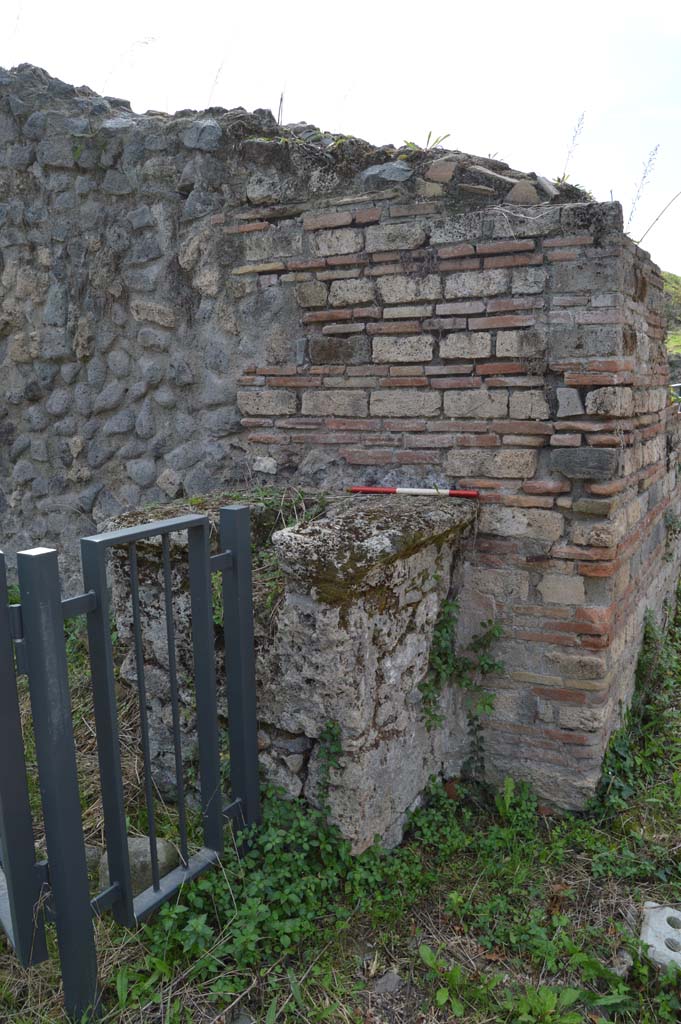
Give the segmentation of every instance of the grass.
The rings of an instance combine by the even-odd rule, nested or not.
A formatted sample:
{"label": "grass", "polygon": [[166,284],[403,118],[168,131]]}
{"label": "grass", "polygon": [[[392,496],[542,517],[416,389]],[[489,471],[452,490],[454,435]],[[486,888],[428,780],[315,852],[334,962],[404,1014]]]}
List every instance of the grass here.
{"label": "grass", "polygon": [[[264,822],[243,858],[231,847],[219,869],[189,886],[148,925],[130,934],[104,919],[96,925],[107,1022],[185,1024],[226,1024],[232,1011],[246,1008],[256,1021],[355,1024],[422,1024],[458,1020],[474,1024],[586,1024],[607,1020],[622,1024],[664,1024],[680,1019],[679,976],[657,972],[638,943],[639,911],[645,899],[681,905],[681,616],[673,614],[663,630],[648,620],[638,669],[635,699],[623,727],[610,743],[599,793],[587,814],[550,818],[540,815],[532,792],[508,779],[502,791],[493,795],[480,785],[432,784],[427,804],[413,814],[404,843],[392,853],[376,847],[355,858],[321,811],[266,793]],[[55,949],[49,962],[26,973],[8,952],[0,957],[0,1020],[28,1024],[62,1020]],[[86,667],[82,637],[74,634],[70,648],[78,743],[86,765],[92,743],[88,724]],[[143,806],[135,781],[138,768],[134,713],[122,702],[130,806]],[[101,834],[101,814],[93,788],[84,800],[85,828],[90,839]],[[166,807],[161,814],[166,834],[174,832],[174,811]],[[399,976],[399,991],[380,991],[389,973]]]}
{"label": "grass", "polygon": [[681,354],[681,331],[676,332],[671,332],[667,335],[666,342],[667,351],[674,354]]}

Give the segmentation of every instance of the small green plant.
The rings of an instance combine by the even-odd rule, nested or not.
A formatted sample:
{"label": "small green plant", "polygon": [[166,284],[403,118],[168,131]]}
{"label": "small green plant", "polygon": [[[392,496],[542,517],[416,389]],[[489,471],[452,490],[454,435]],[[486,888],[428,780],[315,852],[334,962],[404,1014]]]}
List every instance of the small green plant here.
{"label": "small green plant", "polygon": [[492,998],[495,990],[504,978],[501,974],[479,975],[477,979],[472,978],[459,964],[448,965],[442,956],[436,953],[425,943],[419,946],[419,955],[428,970],[428,977],[437,984],[434,999],[436,1006],[447,1009],[454,1018],[464,1017],[467,1004],[487,1006],[491,1004],[497,1004],[497,1000]]}
{"label": "small green plant", "polygon": [[[664,521],[666,529],[666,543],[665,560],[670,562],[673,558],[675,545],[681,534],[681,516],[668,511],[664,517]],[[677,397],[675,400],[680,401]]]}
{"label": "small green plant", "polygon": [[492,712],[494,696],[481,685],[481,678],[503,670],[503,663],[493,656],[492,648],[503,632],[501,625],[491,620],[483,621],[481,632],[473,636],[465,653],[459,654],[456,649],[455,637],[460,610],[458,600],[448,599],[443,602],[433,633],[428,673],[419,685],[422,698],[422,717],[429,731],[441,725],[444,719],[441,707],[441,696],[448,687],[457,686],[466,692],[471,751],[466,767],[471,776],[481,776],[484,758],[482,717]]}
{"label": "small green plant", "polygon": [[438,148],[442,148],[442,144],[450,137],[450,133],[434,137],[431,131],[429,131],[427,137],[425,145],[422,147],[412,141],[404,140],[404,146],[410,150],[422,152],[430,152]]}
{"label": "small green plant", "polygon": [[651,178],[659,149],[659,142],[651,150],[644,164],[642,175],[638,183],[637,183],[626,226],[628,232],[632,222],[641,197]]}
{"label": "small green plant", "polygon": [[504,1003],[504,1007],[513,1014],[514,1024],[581,1024],[584,1020],[582,1013],[571,1009],[580,999],[581,994],[578,990],[569,988],[561,989],[553,987],[542,986],[537,989],[527,987],[524,993],[517,998],[508,997]]}
{"label": "small green plant", "polygon": [[625,713],[622,727],[613,734],[605,755],[601,780],[593,807],[601,812],[612,813],[626,808],[642,775],[650,778],[668,759],[668,750],[660,738],[663,734],[663,720],[673,704],[674,686],[681,673],[681,594],[678,588],[674,612],[669,612],[670,620],[667,630],[663,631],[656,623],[652,613],[648,612],[645,617],[642,644],[636,669],[634,693],[631,704]]}
{"label": "small green plant", "polygon": [[340,758],[342,754],[341,729],[338,722],[329,719],[324,726],[319,737],[318,753],[319,761],[319,773],[318,796],[322,810],[329,814],[329,797],[331,770],[340,768]]}

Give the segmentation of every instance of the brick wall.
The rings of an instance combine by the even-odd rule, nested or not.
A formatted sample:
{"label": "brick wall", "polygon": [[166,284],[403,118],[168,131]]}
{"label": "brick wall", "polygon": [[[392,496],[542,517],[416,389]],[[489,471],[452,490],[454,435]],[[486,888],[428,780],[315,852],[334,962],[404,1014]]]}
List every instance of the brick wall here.
{"label": "brick wall", "polygon": [[479,488],[481,509],[476,540],[469,546],[462,590],[462,637],[471,634],[483,618],[500,619],[505,629],[499,652],[507,669],[494,683],[496,702],[487,737],[490,775],[521,772],[547,800],[578,808],[594,789],[607,739],[630,695],[645,608],[660,610],[675,581],[679,560],[668,539],[664,515],[677,507],[675,460],[668,451],[668,382],[658,269],[624,235],[618,203],[488,210],[453,217],[439,202],[375,201],[342,205],[285,228],[256,224],[251,238],[267,239],[267,262],[260,261],[261,246],[234,274],[257,274],[260,288],[292,288],[299,306],[301,340],[288,365],[251,366],[241,379],[238,397],[246,439],[272,469],[294,470],[310,461],[349,483],[420,483]]}

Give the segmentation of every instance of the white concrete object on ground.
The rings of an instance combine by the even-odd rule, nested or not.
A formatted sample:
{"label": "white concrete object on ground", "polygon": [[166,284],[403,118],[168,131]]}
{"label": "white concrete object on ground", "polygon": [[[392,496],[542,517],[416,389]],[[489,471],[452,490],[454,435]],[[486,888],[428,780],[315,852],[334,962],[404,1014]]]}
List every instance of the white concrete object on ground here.
{"label": "white concrete object on ground", "polygon": [[662,906],[649,900],[644,905],[644,911],[641,932],[641,940],[649,949],[649,956],[656,963],[662,966],[672,963],[681,968],[681,907]]}

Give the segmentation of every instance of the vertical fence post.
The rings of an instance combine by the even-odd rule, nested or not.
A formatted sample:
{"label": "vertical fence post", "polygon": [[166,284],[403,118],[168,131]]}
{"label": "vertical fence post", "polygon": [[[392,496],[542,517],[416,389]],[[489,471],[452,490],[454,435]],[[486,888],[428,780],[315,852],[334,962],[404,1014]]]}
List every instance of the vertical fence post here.
{"label": "vertical fence post", "polygon": [[50,883],[53,896],[66,1011],[71,1018],[80,1022],[84,1016],[95,1016],[98,1001],[96,950],[94,940],[81,814],[57,557],[54,550],[37,548],[17,554],[17,559],[35,740],[46,837]]}
{"label": "vertical fence post", "polygon": [[215,638],[213,617],[208,524],[203,524],[188,529],[188,552],[194,667],[202,808],[205,846],[221,854],[224,846],[223,798],[220,767],[220,755],[215,666]]}
{"label": "vertical fence post", "polygon": [[89,658],[92,676],[93,699],[110,883],[119,884],[119,900],[111,907],[115,920],[121,925],[131,927],[135,922],[133,904],[122,775],[110,621],[108,589],[106,574],[106,547],[98,543],[97,538],[82,538],[81,543],[81,558],[85,591],[93,590],[96,595],[96,607],[87,614]]}
{"label": "vertical fence post", "polygon": [[47,952],[42,911],[39,907],[40,885],[35,865],[35,850],[32,818],[30,808],[24,750],[8,609],[8,595],[4,554],[0,551],[0,850],[6,883],[11,941],[16,954],[25,967],[46,959]]}
{"label": "vertical fence post", "polygon": [[220,509],[220,538],[221,550],[230,550],[232,554],[232,569],[223,573],[224,637],[225,641],[230,749],[230,771],[232,798],[241,800],[245,825],[249,825],[260,821],[260,803],[258,769],[257,724],[252,591],[250,512],[248,506],[232,506]]}

